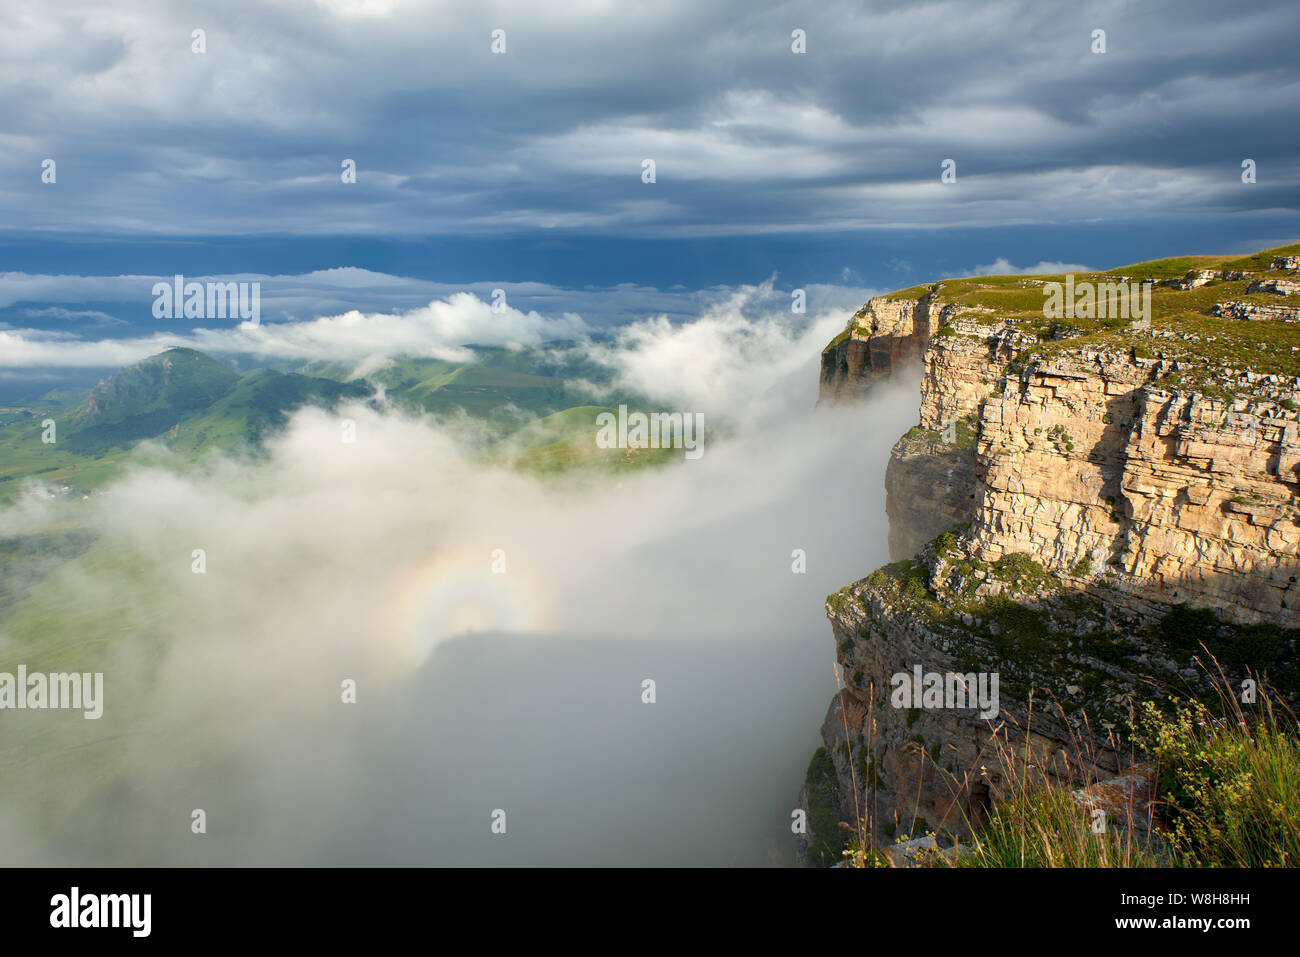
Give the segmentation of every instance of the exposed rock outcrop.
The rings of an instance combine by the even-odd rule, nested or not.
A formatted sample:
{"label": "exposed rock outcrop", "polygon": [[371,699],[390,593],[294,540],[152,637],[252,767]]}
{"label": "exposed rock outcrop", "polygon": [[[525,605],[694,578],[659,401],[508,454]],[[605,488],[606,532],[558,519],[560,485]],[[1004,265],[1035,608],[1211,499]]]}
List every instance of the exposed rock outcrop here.
{"label": "exposed rock outcrop", "polygon": [[980,495],[970,539],[973,553],[987,562],[1012,553],[1024,553],[1050,571],[1065,572],[1086,562],[1095,575],[1106,575],[1137,611],[1152,603],[1179,602],[1221,608],[1226,619],[1240,622],[1273,621],[1288,627],[1300,626],[1300,591],[1295,584],[1300,537],[1295,413],[1268,402],[1232,401],[1160,387],[1165,362],[1106,353],[1086,352],[1032,364],[1008,393],[990,397],[983,407],[975,466]]}
{"label": "exposed rock outcrop", "polygon": [[1281,295],[1300,295],[1300,281],[1272,278],[1258,280],[1249,284],[1246,289],[1246,293],[1273,293]]}
{"label": "exposed rock outcrop", "polygon": [[[876,842],[933,831],[967,837],[1029,772],[1048,782],[1072,783],[1115,776],[1121,759],[1105,729],[1125,718],[1125,695],[1138,679],[1137,671],[1152,668],[1151,649],[1132,643],[1115,644],[1115,634],[1132,623],[1126,617],[1109,613],[1100,602],[1087,603],[1087,614],[1067,603],[1044,602],[1037,610],[1035,624],[1022,634],[1015,624],[987,616],[950,617],[941,606],[923,596],[920,583],[929,572],[921,566],[880,571],[830,597],[828,612],[847,686],[832,699],[821,732],[826,751],[834,761],[844,821],[861,824]],[[918,664],[926,673],[967,675],[999,674],[997,715],[985,719],[976,708],[918,707],[894,697],[894,675],[912,675]],[[1003,645],[1008,635],[1017,642],[1033,637],[1040,647],[1014,656]],[[1079,681],[1086,681],[1094,699],[1088,708],[1078,700]],[[1093,661],[1098,654],[1116,662],[1102,678]],[[1175,661],[1162,663],[1168,675],[1178,674]]]}
{"label": "exposed rock outcrop", "polygon": [[1210,308],[1210,315],[1232,319],[1258,321],[1274,321],[1295,322],[1300,321],[1300,307],[1275,305],[1245,301],[1230,300],[1216,303]]}
{"label": "exposed rock outcrop", "polygon": [[939,533],[971,522],[977,503],[974,435],[981,407],[988,396],[1006,387],[1006,367],[1017,349],[1038,342],[1037,337],[1003,324],[986,325],[953,317],[944,323],[950,334],[936,337],[928,343],[923,356],[924,373],[921,384],[920,426],[900,439],[892,451],[885,478],[890,554],[893,559],[908,558]]}
{"label": "exposed rock outcrop", "polygon": [[1190,271],[1183,277],[1167,280],[1165,284],[1178,289],[1194,289],[1220,278],[1220,274],[1216,270],[1195,269]]}
{"label": "exposed rock outcrop", "polygon": [[940,532],[957,527],[970,521],[976,504],[976,488],[973,444],[944,443],[939,432],[924,432],[918,429],[899,440],[892,450],[885,477],[886,509],[889,521],[889,554],[895,560],[914,555]]}
{"label": "exposed rock outcrop", "polygon": [[884,297],[873,298],[854,316],[849,329],[827,347],[822,356],[819,401],[831,403],[855,399],[865,394],[876,380],[890,377],[905,364],[918,361],[930,336],[939,327],[931,325],[932,304],[928,294],[917,298],[891,299]]}

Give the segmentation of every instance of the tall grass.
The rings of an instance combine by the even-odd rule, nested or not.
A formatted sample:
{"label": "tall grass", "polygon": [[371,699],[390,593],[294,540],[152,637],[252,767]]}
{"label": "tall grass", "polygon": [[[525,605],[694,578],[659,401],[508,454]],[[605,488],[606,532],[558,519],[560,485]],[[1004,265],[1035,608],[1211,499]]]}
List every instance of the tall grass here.
{"label": "tall grass", "polygon": [[1127,800],[1127,825],[1120,829],[1104,819],[1097,827],[1091,803],[1075,795],[1076,788],[1096,784],[1101,778],[1095,737],[1086,723],[1082,733],[1071,732],[1070,753],[1076,757],[1053,774],[1026,749],[1022,751],[1012,742],[1005,726],[990,742],[999,765],[1007,779],[1002,800],[986,823],[976,828],[968,818],[967,827],[975,832],[972,841],[930,854],[930,865],[971,868],[1056,867],[1090,868],[1115,867],[1155,867],[1167,861],[1161,842],[1152,839],[1150,808],[1139,798],[1134,781]]}
{"label": "tall grass", "polygon": [[1042,774],[1037,786],[1025,776],[1014,780],[1010,796],[969,844],[932,855],[933,865],[968,867],[1283,867],[1300,865],[1300,722],[1284,702],[1261,687],[1257,703],[1243,704],[1215,661],[1217,702],[1171,699],[1163,709],[1153,701],[1142,702],[1132,721],[1131,743],[1141,759],[1138,769],[1154,778],[1154,795],[1147,809],[1131,800],[1128,827],[1093,829],[1089,807],[1064,786],[1047,782]]}
{"label": "tall grass", "polygon": [[933,856],[934,863],[962,867],[988,868],[1049,867],[1153,867],[1162,864],[1161,856],[1151,848],[1146,840],[1135,839],[1131,830],[1106,827],[1096,834],[1092,827],[1092,819],[1085,806],[1065,788],[1050,788],[1035,792],[1022,791],[1000,806],[972,844]]}
{"label": "tall grass", "polygon": [[1136,731],[1138,744],[1154,758],[1162,829],[1182,866],[1283,867],[1300,865],[1300,723],[1283,702],[1261,691],[1256,704],[1242,704],[1222,673],[1216,682],[1220,707],[1214,710],[1202,701],[1175,701],[1170,714],[1164,714],[1151,701],[1144,704]]}

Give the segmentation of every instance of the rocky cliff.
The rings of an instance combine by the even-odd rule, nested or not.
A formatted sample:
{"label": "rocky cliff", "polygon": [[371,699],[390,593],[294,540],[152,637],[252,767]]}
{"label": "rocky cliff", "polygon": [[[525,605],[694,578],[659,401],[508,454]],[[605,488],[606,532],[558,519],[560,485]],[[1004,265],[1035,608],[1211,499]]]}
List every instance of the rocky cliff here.
{"label": "rocky cliff", "polygon": [[827,346],[822,355],[820,401],[828,403],[851,401],[866,394],[875,381],[890,377],[903,366],[919,359],[932,332],[938,328],[939,310],[932,311],[928,293],[920,292],[914,297],[880,296],[871,300],[850,321],[848,327]]}
{"label": "rocky cliff", "polygon": [[[912,362],[922,365],[919,422],[895,445],[885,477],[893,563],[827,599],[844,687],[831,703],[803,796],[822,825],[807,845],[807,859],[826,859],[845,834],[826,834],[831,819],[878,842],[931,830],[950,837],[968,834],[1026,775],[1074,781],[1108,777],[1121,768],[1126,720],[1135,702],[1172,688],[1193,692],[1203,680],[1192,660],[1207,647],[1234,679],[1254,673],[1295,697],[1295,641],[1300,625],[1300,377],[1300,330],[1291,303],[1297,246],[1236,259],[1160,261],[1070,280],[1071,287],[1122,283],[1125,294],[1149,283],[1147,316],[1090,307],[1067,319],[1047,317],[1044,300],[1065,277],[989,277],[948,281],[870,301],[822,356],[822,401],[846,401]],[[993,719],[938,695],[929,703],[892,693],[900,676],[918,669],[928,676],[999,677],[1000,708]]]}

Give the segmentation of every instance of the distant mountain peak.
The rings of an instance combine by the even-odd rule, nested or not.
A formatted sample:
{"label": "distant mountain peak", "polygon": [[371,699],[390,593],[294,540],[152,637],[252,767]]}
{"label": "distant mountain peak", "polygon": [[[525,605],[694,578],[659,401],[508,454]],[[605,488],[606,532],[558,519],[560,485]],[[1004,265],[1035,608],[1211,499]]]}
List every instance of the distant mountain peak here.
{"label": "distant mountain peak", "polygon": [[114,438],[126,441],[163,432],[184,414],[207,406],[229,392],[239,377],[237,373],[215,359],[193,349],[174,347],[117,371],[99,382],[73,412],[69,420],[70,432],[77,434],[110,427]]}

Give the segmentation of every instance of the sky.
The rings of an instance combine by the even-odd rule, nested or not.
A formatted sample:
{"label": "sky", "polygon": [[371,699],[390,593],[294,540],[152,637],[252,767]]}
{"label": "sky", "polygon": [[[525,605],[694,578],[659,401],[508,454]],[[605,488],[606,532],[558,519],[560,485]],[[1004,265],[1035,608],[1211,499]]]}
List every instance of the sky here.
{"label": "sky", "polygon": [[[596,329],[658,313],[683,318],[713,294],[770,281],[780,290],[838,286],[825,305],[956,274],[1113,266],[1165,255],[1248,251],[1295,240],[1300,193],[1295,52],[1300,16],[1292,3],[930,3],[566,2],[547,5],[399,0],[225,0],[219,3],[9,1],[0,16],[0,330],[90,341],[167,332],[149,312],[154,277],[262,277],[270,321],[311,320],[345,311],[413,310],[458,291],[547,289],[519,304],[548,318],[575,310]],[[29,365],[27,352],[0,344],[0,368]],[[1242,183],[1242,160],[1255,160],[1256,182]],[[955,182],[940,182],[944,160],[955,163]]]}

